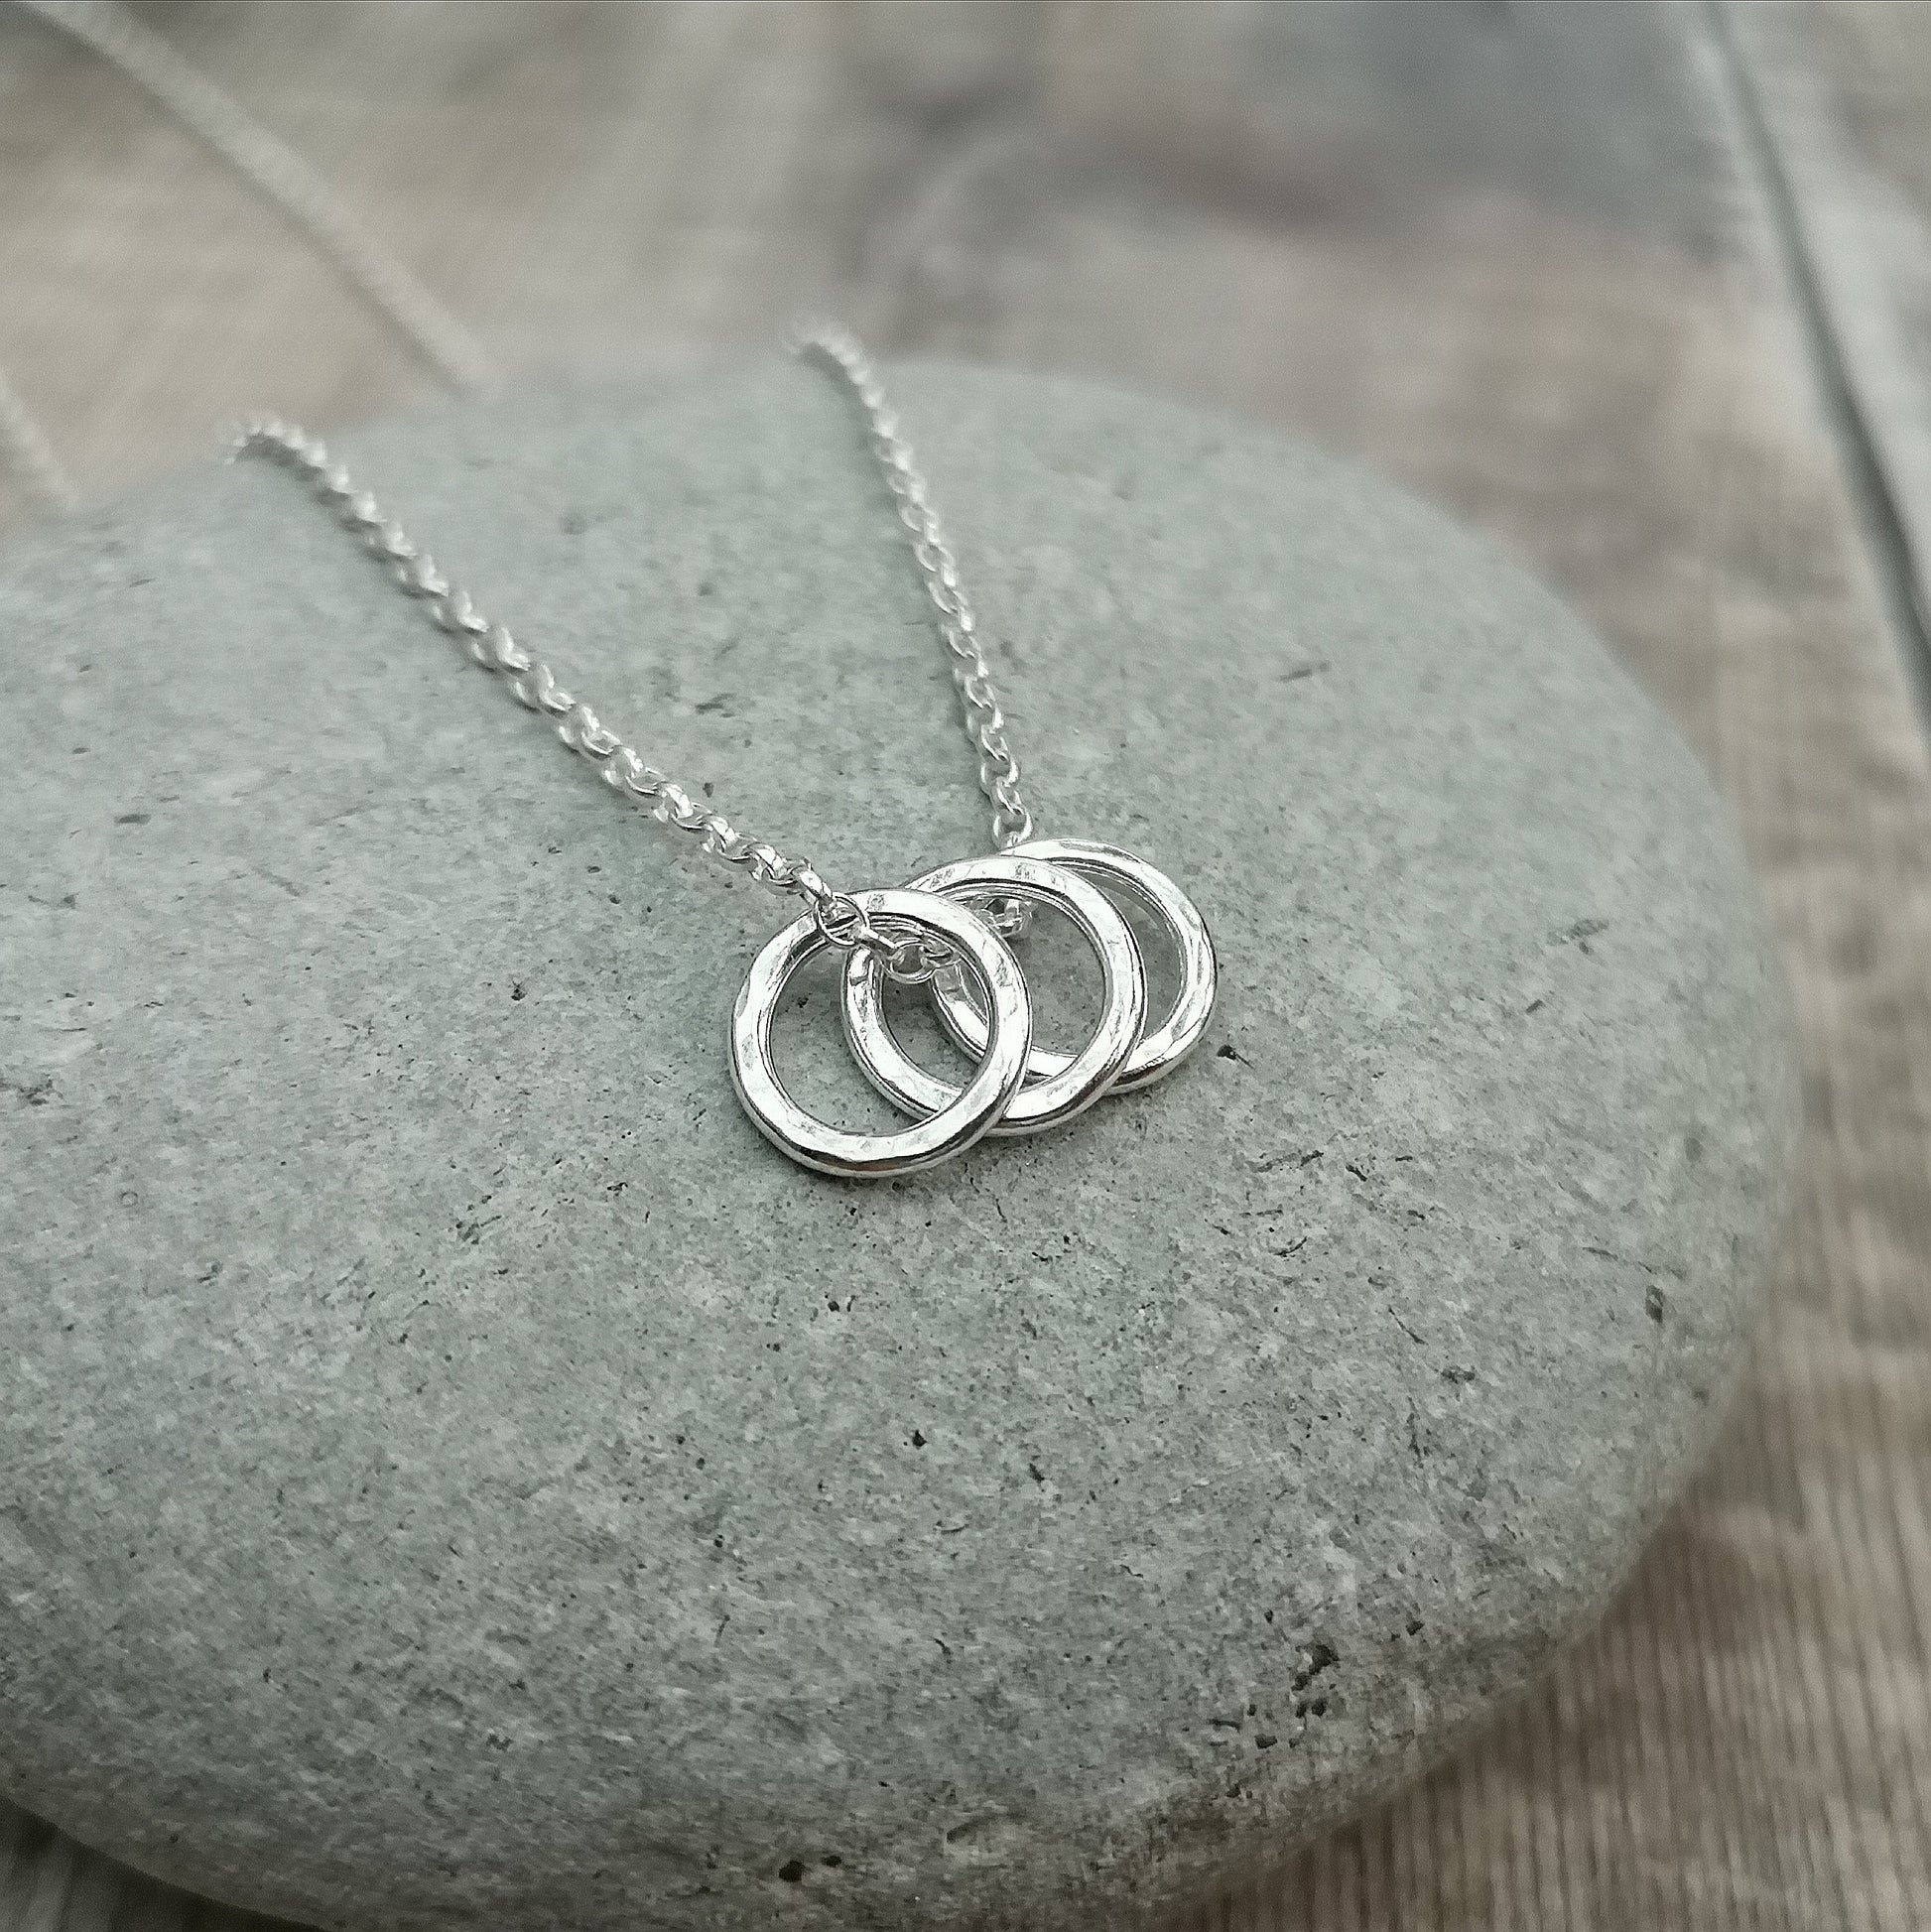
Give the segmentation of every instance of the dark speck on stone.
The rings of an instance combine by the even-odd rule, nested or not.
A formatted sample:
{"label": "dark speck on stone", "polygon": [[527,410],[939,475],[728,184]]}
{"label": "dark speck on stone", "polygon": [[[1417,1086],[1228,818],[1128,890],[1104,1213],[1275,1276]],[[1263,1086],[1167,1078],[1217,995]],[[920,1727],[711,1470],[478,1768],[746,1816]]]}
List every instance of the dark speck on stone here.
{"label": "dark speck on stone", "polygon": [[800,1883],[805,1875],[806,1868],[801,1861],[794,1859],[789,1861],[779,1868],[778,1875],[782,1880],[791,1883]]}
{"label": "dark speck on stone", "polygon": [[1256,1735],[1255,1740],[1256,1747],[1263,1750],[1273,1747],[1278,1741],[1277,1736],[1273,1734],[1262,1733]]}
{"label": "dark speck on stone", "polygon": [[1292,1674],[1292,1688],[1297,1693],[1305,1690],[1314,1679],[1339,1661],[1337,1650],[1324,1640],[1316,1639],[1307,1649],[1308,1665]]}
{"label": "dark speck on stone", "polygon": [[928,1439],[922,1431],[915,1429],[910,1439],[913,1447],[920,1448],[926,1446]]}
{"label": "dark speck on stone", "polygon": [[1245,1064],[1243,1058],[1231,1044],[1223,1044],[1217,1050],[1219,1058]]}
{"label": "dark speck on stone", "polygon": [[116,816],[116,825],[143,825],[149,823],[151,815],[145,812],[131,812]]}
{"label": "dark speck on stone", "polygon": [[824,1855],[821,1862],[825,1867],[837,1868],[842,1865],[842,1860],[840,1855],[834,1853]]}
{"label": "dark speck on stone", "polygon": [[1665,1299],[1662,1293],[1655,1285],[1651,1284],[1645,1289],[1645,1311],[1651,1321],[1659,1325],[1664,1321],[1665,1311]]}

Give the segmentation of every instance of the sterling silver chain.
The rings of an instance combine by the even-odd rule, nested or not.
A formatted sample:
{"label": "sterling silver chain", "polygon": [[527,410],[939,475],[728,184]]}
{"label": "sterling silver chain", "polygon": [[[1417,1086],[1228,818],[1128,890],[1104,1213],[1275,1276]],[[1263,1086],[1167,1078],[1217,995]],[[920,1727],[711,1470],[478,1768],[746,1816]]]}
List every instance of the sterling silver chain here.
{"label": "sterling silver chain", "polygon": [[979,755],[979,787],[994,808],[992,825],[995,847],[1004,851],[1032,837],[1032,817],[1019,792],[1019,766],[1006,740],[1003,715],[976,630],[976,622],[927,488],[869,360],[853,334],[831,324],[800,331],[791,344],[796,354],[819,360],[841,377],[865,415],[870,448],[885,482],[898,502],[898,516],[908,535],[927,594],[938,615],[940,635],[952,659],[952,675],[964,709],[966,733]]}
{"label": "sterling silver chain", "polygon": [[[611,788],[768,888],[803,899],[809,911],[764,945],[741,984],[730,1021],[731,1078],[741,1103],[762,1134],[796,1163],[836,1176],[871,1180],[928,1169],[993,1134],[1033,1134],[1073,1119],[1108,1093],[1139,1089],[1167,1076],[1199,1043],[1214,1006],[1219,972],[1211,935],[1197,907],[1169,876],[1134,853],[1093,839],[1036,837],[975,621],[927,486],[874,371],[855,337],[834,325],[802,330],[789,346],[834,374],[862,412],[872,454],[895,503],[949,657],[981,786],[992,807],[993,853],[942,866],[899,888],[835,889],[806,861],[746,836],[643,758],[440,569],[306,430],[272,418],[253,421],[235,441],[234,455],[260,454],[295,472],[479,665],[503,676],[522,705],[551,720],[565,746],[591,762]],[[844,954],[840,994],[844,1039],[865,1079],[915,1124],[885,1133],[846,1130],[818,1118],[787,1091],[774,1052],[774,1024],[792,978],[828,948]],[[1058,910],[1076,926],[1100,966],[1105,1011],[1084,1046],[1070,1055],[1033,1043],[1033,1003],[1023,967],[1006,942],[1024,933],[1037,906]],[[885,979],[927,986],[943,1029],[977,1062],[963,1086],[932,1073],[898,1045],[881,994]],[[1180,965],[1179,986],[1163,1016],[1151,1011],[1140,946],[1120,907],[1132,901],[1165,933]]]}
{"label": "sterling silver chain", "polygon": [[[763,946],[738,991],[730,1024],[731,1082],[757,1130],[800,1165],[850,1179],[876,1179],[928,1169],[993,1134],[1033,1134],[1073,1119],[1107,1094],[1139,1090],[1167,1077],[1198,1046],[1215,1005],[1219,965],[1201,910],[1168,875],[1139,855],[1089,837],[1036,837],[974,617],[924,478],[862,347],[847,331],[827,323],[801,332],[789,346],[837,378],[861,410],[872,455],[893,498],[946,650],[992,820],[994,853],[946,864],[901,887],[836,890],[806,861],[746,836],[645,760],[452,581],[304,429],[272,417],[250,422],[232,452],[269,458],[300,477],[476,662],[495,673],[620,795],[765,886],[803,900],[808,910]],[[485,353],[424,287],[361,226],[311,170],[112,0],[23,0],[120,67],[294,220],[458,391],[493,386]],[[844,1130],[816,1117],[787,1092],[773,1050],[773,1025],[794,976],[828,948],[841,952],[840,997],[845,1040],[861,1072],[911,1125],[886,1133]],[[1101,970],[1104,1012],[1085,1044],[1072,1054],[1035,1044],[1027,973],[1007,942],[1025,933],[1036,905],[1058,910],[1085,939]],[[885,979],[926,985],[943,1030],[976,1065],[963,1086],[933,1073],[898,1045],[881,993]],[[69,507],[76,493],[52,448],[0,370],[0,450],[52,508]],[[1160,1012],[1151,1009],[1139,941],[1120,909],[1129,902],[1161,934],[1180,967],[1176,990]]]}
{"label": "sterling silver chain", "polygon": [[[554,719],[561,742],[595,765],[612,790],[644,807],[659,823],[697,838],[706,854],[748,872],[758,883],[806,901],[821,936],[839,950],[862,947],[882,955],[893,977],[918,983],[951,958],[945,946],[879,930],[851,896],[829,885],[810,863],[739,833],[722,813],[699,803],[678,783],[650,765],[500,624],[487,616],[331,457],[321,440],[279,418],[252,419],[234,443],[234,455],[260,455],[296,472],[390,571],[403,592],[424,602],[433,621],[462,641],[476,663],[507,678],[510,690],[527,708]],[[845,386],[864,415],[871,451],[891,492],[948,653],[968,739],[978,755],[979,785],[993,807],[993,835],[998,850],[1006,851],[1032,837],[1032,819],[1019,791],[1019,769],[957,564],[909,446],[860,342],[841,327],[821,324],[799,332],[788,344],[800,358],[819,362]],[[1010,901],[999,905],[993,923],[1007,934],[1023,929],[1026,913]]]}

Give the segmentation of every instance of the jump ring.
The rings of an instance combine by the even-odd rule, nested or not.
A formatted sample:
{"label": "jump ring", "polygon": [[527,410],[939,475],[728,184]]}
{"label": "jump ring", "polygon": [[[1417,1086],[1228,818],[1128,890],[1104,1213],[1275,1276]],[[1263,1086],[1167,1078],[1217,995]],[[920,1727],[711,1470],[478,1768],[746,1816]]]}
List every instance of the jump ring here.
{"label": "jump ring", "polygon": [[815,903],[811,918],[820,937],[833,948],[842,951],[863,945],[872,935],[872,927],[864,911],[850,894],[833,893]]}

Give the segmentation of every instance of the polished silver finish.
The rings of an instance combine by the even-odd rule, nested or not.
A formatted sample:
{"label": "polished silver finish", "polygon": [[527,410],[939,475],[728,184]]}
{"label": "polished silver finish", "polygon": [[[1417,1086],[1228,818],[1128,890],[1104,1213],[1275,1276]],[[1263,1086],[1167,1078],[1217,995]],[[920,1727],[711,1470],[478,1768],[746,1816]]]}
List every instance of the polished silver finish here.
{"label": "polished silver finish", "polygon": [[[1179,1066],[1202,1038],[1217,996],[1218,965],[1210,931],[1193,901],[1165,873],[1131,852],[1099,841],[1039,837],[1014,848],[1011,855],[1034,857],[1085,877],[1112,897],[1128,897],[1151,913],[1162,926],[1178,956],[1182,981],[1172,1007],[1158,1026],[1149,1026],[1113,1083],[1112,1092],[1121,1093],[1151,1085]],[[942,1025],[955,1042],[974,1058],[985,1051],[986,1021],[963,976],[944,970],[932,978],[932,994]],[[1029,1076],[1038,1079],[1064,1072],[1071,1056],[1036,1044],[1029,1059]]]}
{"label": "polished silver finish", "polygon": [[[854,895],[857,908],[880,931],[906,931],[936,939],[970,967],[991,1013],[988,1042],[977,1071],[964,1088],[951,1088],[917,1124],[888,1135],[851,1132],[823,1123],[792,1100],[775,1070],[772,1020],[794,974],[831,945],[810,915],[800,919],[765,945],[745,978],[734,1007],[730,1039],[733,1080],[741,1102],[759,1129],[792,1159],[827,1174],[855,1179],[883,1178],[928,1168],[974,1144],[1006,1114],[1022,1083],[1031,1037],[1031,1006],[1023,976],[1006,943],[965,904],[914,888],[867,891]],[[886,967],[879,954],[859,949],[849,957],[870,963],[882,980]]]}
{"label": "polished silver finish", "polygon": [[[909,891],[982,900],[994,896],[1054,907],[1067,915],[1092,947],[1102,971],[1104,1011],[1091,1039],[1056,1072],[1020,1089],[991,1132],[1007,1135],[1034,1133],[1078,1115],[1110,1089],[1140,1038],[1146,1013],[1146,982],[1137,943],[1125,920],[1100,891],[1068,869],[1009,853],[956,862],[912,880]],[[884,1009],[885,966],[876,954],[855,951],[847,961],[843,978],[845,1032],[852,1053],[871,1082],[895,1104],[914,1114],[929,1114],[952,1103],[960,1089],[914,1063],[893,1036]]]}

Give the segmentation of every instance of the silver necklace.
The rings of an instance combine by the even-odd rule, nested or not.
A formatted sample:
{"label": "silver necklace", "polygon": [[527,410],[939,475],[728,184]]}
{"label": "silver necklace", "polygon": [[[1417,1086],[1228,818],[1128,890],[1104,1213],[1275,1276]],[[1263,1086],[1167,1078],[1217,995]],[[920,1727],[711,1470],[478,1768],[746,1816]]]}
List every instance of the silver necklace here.
{"label": "silver necklace", "polygon": [[[936,615],[992,818],[993,854],[944,865],[900,887],[837,891],[807,862],[744,835],[645,761],[433,563],[304,429],[272,418],[249,423],[232,453],[261,455],[297,473],[481,666],[502,676],[523,706],[554,720],[561,742],[596,766],[605,782],[665,826],[696,837],[706,853],[806,904],[807,912],[761,950],[738,992],[729,1033],[733,1083],[747,1113],[771,1142],[800,1164],[846,1178],[882,1178],[933,1166],[991,1133],[1033,1133],[1072,1118],[1106,1094],[1147,1086],[1176,1068],[1202,1037],[1216,997],[1217,969],[1212,938],[1196,906],[1167,875],[1132,853],[1099,841],[1036,837],[975,620],[914,456],[859,342],[845,330],[822,325],[796,336],[793,351],[834,373],[855,400]],[[788,982],[825,951],[843,954],[842,1010],[846,1042],[869,1081],[914,1124],[889,1134],[852,1132],[822,1121],[795,1102],[776,1073],[771,1029]],[[1028,982],[1011,946],[1038,905],[1062,911],[1086,940],[1100,966],[1105,1008],[1089,1041],[1072,1055],[1034,1046]],[[962,1086],[914,1063],[892,1034],[883,1000],[886,981],[927,986],[944,1029],[978,1065]],[[1144,963],[1117,900],[1132,900],[1164,930],[1180,961],[1180,986],[1170,1012],[1150,1027]]]}

